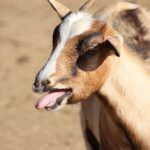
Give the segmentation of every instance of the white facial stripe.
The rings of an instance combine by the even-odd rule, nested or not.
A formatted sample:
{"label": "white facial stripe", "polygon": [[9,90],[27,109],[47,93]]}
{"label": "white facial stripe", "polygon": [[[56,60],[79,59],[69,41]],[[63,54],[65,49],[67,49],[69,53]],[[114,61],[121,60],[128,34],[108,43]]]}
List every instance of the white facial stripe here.
{"label": "white facial stripe", "polygon": [[56,48],[54,51],[54,52],[50,58],[48,60],[45,66],[44,67],[41,71],[38,77],[40,81],[42,81],[46,79],[47,79],[47,77],[55,73],[56,67],[56,61],[58,57],[59,56],[61,51],[64,47],[64,44],[62,40],[61,42]]}
{"label": "white facial stripe", "polygon": [[39,80],[41,81],[45,79],[47,79],[47,77],[55,73],[56,71],[56,65],[57,59],[61,53],[61,52],[63,49],[67,40],[86,31],[90,28],[93,21],[93,20],[92,16],[86,13],[82,12],[76,12],[78,13],[73,13],[68,16],[62,23],[59,30],[60,32],[60,36],[61,42],[57,46],[54,51],[52,55],[48,60],[46,64],[41,71],[39,75]]}

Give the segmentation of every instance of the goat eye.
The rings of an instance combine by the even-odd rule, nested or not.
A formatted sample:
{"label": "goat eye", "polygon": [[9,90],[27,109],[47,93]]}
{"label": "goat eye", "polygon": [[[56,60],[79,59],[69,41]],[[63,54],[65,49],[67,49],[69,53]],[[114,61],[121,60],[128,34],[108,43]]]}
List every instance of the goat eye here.
{"label": "goat eye", "polygon": [[92,71],[96,69],[99,65],[99,54],[98,50],[97,50],[93,49],[95,50],[90,50],[79,56],[79,58],[77,60],[77,65],[81,70],[88,71]]}
{"label": "goat eye", "polygon": [[97,50],[90,50],[86,53],[89,55],[96,55],[97,54]]}
{"label": "goat eye", "polygon": [[96,50],[98,49],[91,49],[93,50],[89,50],[85,53],[88,55],[96,55],[98,51]]}

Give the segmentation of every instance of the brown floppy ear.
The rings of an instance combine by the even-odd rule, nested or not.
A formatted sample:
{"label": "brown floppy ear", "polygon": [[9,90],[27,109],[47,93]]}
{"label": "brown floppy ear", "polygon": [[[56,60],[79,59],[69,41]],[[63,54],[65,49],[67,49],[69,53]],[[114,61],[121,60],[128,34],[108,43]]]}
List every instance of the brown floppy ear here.
{"label": "brown floppy ear", "polygon": [[107,24],[105,24],[102,30],[103,41],[106,42],[104,41],[108,41],[110,44],[112,48],[115,52],[118,57],[120,57],[121,51],[121,50],[123,47],[123,37],[120,36],[117,32],[118,31],[115,31],[112,27]]}

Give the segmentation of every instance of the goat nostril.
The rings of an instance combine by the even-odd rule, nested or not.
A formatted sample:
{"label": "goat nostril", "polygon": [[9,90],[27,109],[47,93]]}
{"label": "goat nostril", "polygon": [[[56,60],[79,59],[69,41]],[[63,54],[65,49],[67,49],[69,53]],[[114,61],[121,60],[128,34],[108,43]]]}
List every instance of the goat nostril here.
{"label": "goat nostril", "polygon": [[44,80],[40,83],[44,86],[45,86],[51,83],[50,82],[49,80]]}

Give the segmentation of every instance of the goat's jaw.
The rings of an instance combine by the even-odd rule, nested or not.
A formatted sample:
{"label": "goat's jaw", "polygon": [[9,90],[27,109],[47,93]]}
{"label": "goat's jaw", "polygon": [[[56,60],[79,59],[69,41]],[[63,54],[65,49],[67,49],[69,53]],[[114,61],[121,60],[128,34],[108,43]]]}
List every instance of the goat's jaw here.
{"label": "goat's jaw", "polygon": [[72,96],[72,90],[70,89],[58,89],[60,90],[56,89],[58,90],[53,90],[48,93],[44,96],[42,97],[36,102],[35,107],[38,109],[46,108],[44,109],[48,110],[53,110],[51,111],[59,110],[65,106],[68,102],[68,101]]}

